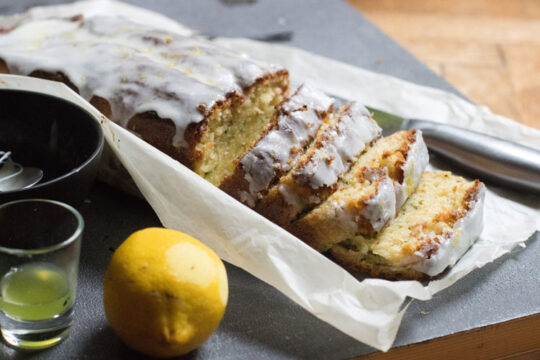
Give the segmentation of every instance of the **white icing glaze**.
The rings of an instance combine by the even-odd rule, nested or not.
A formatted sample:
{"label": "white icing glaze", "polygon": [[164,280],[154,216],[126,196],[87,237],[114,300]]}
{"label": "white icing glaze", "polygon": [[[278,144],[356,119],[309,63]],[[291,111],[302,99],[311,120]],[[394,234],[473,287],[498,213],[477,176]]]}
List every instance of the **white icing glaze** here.
{"label": "white icing glaze", "polygon": [[[185,145],[183,134],[189,123],[200,122],[216,102],[225,99],[226,95],[233,92],[242,93],[243,89],[257,79],[278,69],[271,65],[267,65],[203,40],[158,30],[118,17],[96,16],[78,22],[65,19],[50,19],[34,21],[22,24],[10,32],[0,35],[0,57],[6,61],[11,73],[26,75],[35,70],[64,73],[80,91],[81,96],[88,100],[94,95],[108,99],[112,109],[112,119],[124,126],[133,115],[147,111],[154,111],[162,118],[171,119],[176,126],[175,146]],[[199,110],[201,104],[204,110]]]}
{"label": "white icing glaze", "polygon": [[456,263],[479,236],[483,227],[483,209],[485,193],[485,186],[482,184],[476,198],[470,206],[472,207],[465,215],[455,223],[450,233],[438,237],[439,243],[435,252],[432,252],[428,259],[426,253],[432,250],[428,247],[422,249],[416,252],[407,261],[413,269],[427,274],[431,276],[437,275],[450,266]]}
{"label": "white icing glaze", "polygon": [[[347,232],[354,232],[357,227],[357,222],[356,224],[355,217],[351,213],[347,211],[347,203],[342,198],[338,200],[331,200],[331,204],[332,206],[331,211],[329,217],[335,219],[337,225],[342,229]],[[317,208],[312,212],[315,213],[319,210]]]}
{"label": "white icing glaze", "polygon": [[242,201],[249,204],[254,204],[261,192],[268,188],[273,180],[278,176],[289,171],[296,163],[302,152],[303,147],[312,140],[323,122],[322,113],[327,112],[333,103],[332,99],[321,92],[304,85],[299,88],[297,92],[283,103],[278,109],[277,126],[268,132],[240,161],[249,184],[249,192],[242,192]]}
{"label": "white icing glaze", "polygon": [[403,179],[402,183],[396,182],[394,183],[396,196],[396,210],[398,211],[408,198],[414,191],[420,182],[423,173],[429,161],[429,157],[428,150],[422,136],[422,132],[420,130],[416,130],[416,137],[414,142],[409,147],[405,164],[401,168],[403,172]]}
{"label": "white icing glaze", "polygon": [[[375,232],[379,232],[387,223],[395,217],[396,213],[396,201],[394,184],[391,178],[387,174],[377,185],[377,193],[366,201],[361,213],[364,218],[368,220]],[[371,179],[370,180],[375,181],[375,179]]]}
{"label": "white icing glaze", "polygon": [[[372,194],[368,194],[367,199],[362,199],[365,206],[358,211],[356,205],[352,208],[348,207],[345,201],[341,200],[332,202],[334,217],[341,227],[346,230],[349,234],[356,234],[360,229],[360,225],[364,223],[363,219],[368,220],[375,232],[378,232],[389,221],[394,218],[396,212],[395,193],[393,182],[389,176],[386,168],[382,169],[364,169],[364,175],[367,180],[378,183]],[[331,244],[326,244],[330,246],[345,239],[333,239]]]}
{"label": "white icing glaze", "polygon": [[347,110],[340,117],[335,126],[330,126],[325,129],[322,142],[325,145],[314,151],[306,165],[299,169],[294,170],[294,175],[306,180],[314,189],[335,184],[340,177],[348,170],[352,161],[365,149],[365,145],[381,135],[381,129],[373,120],[368,110],[363,106],[353,101]]}

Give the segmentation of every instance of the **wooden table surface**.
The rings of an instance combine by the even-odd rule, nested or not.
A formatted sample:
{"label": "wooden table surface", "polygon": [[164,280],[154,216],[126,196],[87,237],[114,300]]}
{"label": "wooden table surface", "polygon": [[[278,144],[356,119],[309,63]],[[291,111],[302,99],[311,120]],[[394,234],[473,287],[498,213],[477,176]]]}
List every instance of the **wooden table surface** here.
{"label": "wooden table surface", "polygon": [[406,0],[349,0],[347,1],[400,44],[473,101],[479,104],[486,105],[494,112],[503,115],[527,125],[540,129],[540,0]]}

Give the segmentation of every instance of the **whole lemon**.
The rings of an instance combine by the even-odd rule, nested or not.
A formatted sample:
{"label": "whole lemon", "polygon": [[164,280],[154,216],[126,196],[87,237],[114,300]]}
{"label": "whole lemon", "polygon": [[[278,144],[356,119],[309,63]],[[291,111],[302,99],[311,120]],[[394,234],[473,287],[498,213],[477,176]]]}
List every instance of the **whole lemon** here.
{"label": "whole lemon", "polygon": [[171,357],[185,354],[198,347],[209,337],[218,326],[224,313],[228,297],[228,285],[225,267],[219,257],[210,249],[196,239],[177,231],[160,228],[148,228],[137,232],[128,237],[115,252],[107,269],[104,282],[104,305],[107,318],[111,326],[126,344],[134,350],[156,357]]}

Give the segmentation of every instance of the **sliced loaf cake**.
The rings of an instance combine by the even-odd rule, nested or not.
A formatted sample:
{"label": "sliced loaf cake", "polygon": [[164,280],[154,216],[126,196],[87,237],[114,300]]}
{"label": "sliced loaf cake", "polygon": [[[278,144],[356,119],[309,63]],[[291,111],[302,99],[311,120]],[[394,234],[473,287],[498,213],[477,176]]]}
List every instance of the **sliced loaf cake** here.
{"label": "sliced loaf cake", "polygon": [[336,190],[339,180],[349,169],[352,164],[370,143],[381,135],[381,129],[373,120],[367,109],[358,103],[352,103],[342,107],[337,114],[331,117],[329,121],[321,126],[314,141],[289,172],[281,178],[255,206],[255,210],[280,226],[287,226],[303,212],[307,211],[323,201]]}
{"label": "sliced loaf cake", "polygon": [[461,177],[453,175],[449,172],[425,172],[417,189],[410,197],[400,211],[397,218],[376,235],[371,237],[357,236],[333,246],[330,251],[332,255],[339,263],[352,270],[369,272],[371,276],[392,279],[421,279],[436,276],[449,266],[453,265],[475,241],[482,229],[483,204],[485,191],[484,185],[477,180],[468,181]]}
{"label": "sliced loaf cake", "polygon": [[362,154],[347,174],[342,178],[336,191],[322,203],[290,225],[288,230],[314,248],[319,251],[325,251],[335,244],[357,235],[370,235],[381,230],[386,223],[393,218],[405,200],[416,188],[420,180],[421,175],[428,162],[428,153],[420,131],[416,130],[398,132],[392,135],[378,140]]}
{"label": "sliced loaf cake", "polygon": [[25,22],[11,29],[0,29],[0,69],[14,74],[29,75],[63,82],[90,102],[112,120],[132,130],[145,140],[186,165],[215,185],[232,172],[235,160],[261,133],[273,117],[277,106],[288,94],[288,73],[285,69],[254,60],[244,55],[197,38],[167,32],[143,25],[118,16],[97,16],[86,18],[79,16],[71,19],[54,18]]}
{"label": "sliced loaf cake", "polygon": [[[418,191],[414,192],[427,161],[427,153],[419,131],[402,132],[375,142],[381,132],[365,107],[354,103],[345,106],[334,116],[332,101],[325,95],[303,86],[288,99],[289,81],[287,70],[255,60],[207,41],[143,25],[120,16],[77,16],[73,18],[53,18],[28,20],[8,29],[0,29],[0,72],[33,76],[62,82],[88,100],[110,119],[131,130],[156,147],[276,223],[288,229],[317,249],[323,251],[329,249],[336,259],[352,269],[369,271],[372,275],[390,278],[409,279],[435,276],[458,259],[480,233],[484,187],[479,181],[469,182],[445,172],[423,174]],[[404,202],[396,220],[390,221]]]}
{"label": "sliced loaf cake", "polygon": [[280,177],[288,172],[296,163],[298,159],[312,141],[322,124],[328,122],[328,117],[333,111],[333,100],[324,94],[303,84],[294,94],[278,106],[275,118],[258,140],[241,156],[235,160],[235,167],[233,173],[225,178],[219,186],[223,190],[238,200],[251,207],[264,195],[270,186]]}

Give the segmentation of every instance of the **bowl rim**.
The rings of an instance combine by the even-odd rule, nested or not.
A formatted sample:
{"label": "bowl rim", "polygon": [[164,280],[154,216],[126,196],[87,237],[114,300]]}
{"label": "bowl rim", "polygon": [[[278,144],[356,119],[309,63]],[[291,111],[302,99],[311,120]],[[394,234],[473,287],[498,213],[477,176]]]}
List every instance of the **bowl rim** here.
{"label": "bowl rim", "polygon": [[20,93],[37,95],[41,97],[49,98],[58,101],[64,105],[75,107],[79,111],[83,113],[88,117],[94,120],[92,125],[96,128],[98,137],[97,145],[95,149],[85,161],[68,172],[60,176],[34,186],[27,188],[8,191],[0,192],[0,196],[7,195],[24,193],[40,189],[54,183],[59,182],[79,172],[97,157],[102,152],[104,144],[104,138],[103,129],[101,128],[100,121],[93,115],[85,109],[77,104],[61,97],[34,91],[15,89],[0,89],[0,94],[3,92]]}

